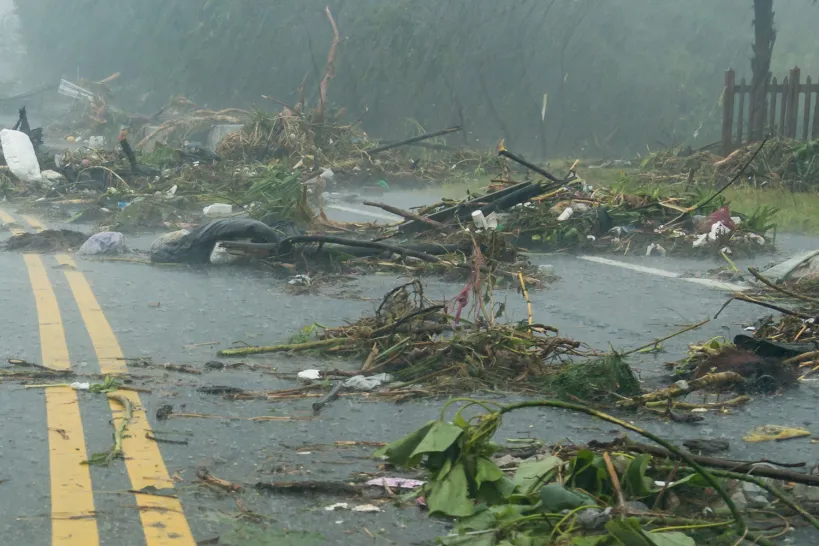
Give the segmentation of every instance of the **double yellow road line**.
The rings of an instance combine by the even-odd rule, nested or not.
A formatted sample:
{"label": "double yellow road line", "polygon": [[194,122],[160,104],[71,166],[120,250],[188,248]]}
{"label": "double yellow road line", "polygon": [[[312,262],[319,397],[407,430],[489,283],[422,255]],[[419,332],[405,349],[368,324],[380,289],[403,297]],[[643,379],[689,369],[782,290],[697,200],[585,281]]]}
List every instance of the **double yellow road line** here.
{"label": "double yellow road line", "polygon": [[[99,546],[99,535],[89,466],[81,464],[88,459],[77,393],[71,387],[51,387],[46,389],[46,402],[50,463],[52,527],[52,546]],[[170,489],[173,485],[157,444],[147,438],[150,427],[138,394],[132,391],[121,391],[117,394],[129,399],[133,406],[133,414],[123,441],[124,462],[134,491],[143,491],[147,487]],[[77,269],[71,256],[59,254],[55,257],[58,263],[67,267],[64,272],[97,356],[101,372],[112,375],[126,373],[127,369],[121,348],[85,276]],[[70,370],[69,352],[57,299],[41,257],[35,254],[23,255],[36,301],[43,366],[61,370]],[[154,494],[134,493],[147,546],[196,546],[179,499]],[[122,408],[115,402],[109,401],[115,426],[122,417]],[[22,217],[36,231],[45,227],[33,217]],[[14,218],[0,209],[0,220],[13,225]],[[11,233],[18,234],[24,230],[14,227]]]}

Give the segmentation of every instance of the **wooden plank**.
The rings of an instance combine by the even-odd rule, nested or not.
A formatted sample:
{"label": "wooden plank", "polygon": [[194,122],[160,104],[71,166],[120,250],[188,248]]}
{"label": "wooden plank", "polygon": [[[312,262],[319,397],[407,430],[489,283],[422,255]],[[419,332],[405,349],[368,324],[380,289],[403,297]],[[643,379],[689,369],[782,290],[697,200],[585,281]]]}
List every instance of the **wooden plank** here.
{"label": "wooden plank", "polygon": [[778,92],[777,78],[773,77],[769,91],[770,95],[769,116],[768,132],[772,135],[776,133],[776,116],[777,96]]}
{"label": "wooden plank", "polygon": [[784,137],[786,134],[787,110],[789,94],[786,90],[789,88],[788,77],[786,76],[783,80],[782,84],[784,88],[783,92],[780,95],[780,116],[778,133]]}
{"label": "wooden plank", "polygon": [[735,77],[734,71],[732,69],[725,71],[725,80],[723,102],[722,139],[722,148],[723,154],[727,156],[733,151],[732,144],[733,119],[734,101],[734,93],[735,87],[734,83]]}
{"label": "wooden plank", "polygon": [[757,138],[761,140],[764,136],[766,132],[765,128],[767,116],[768,103],[767,96],[771,81],[771,73],[769,73],[765,82],[765,90],[762,94],[763,99],[761,106],[762,111],[760,112],[758,126],[755,130],[760,134],[753,135]]}
{"label": "wooden plank", "polygon": [[808,140],[810,128],[811,98],[811,92],[809,91],[811,84],[811,77],[807,76],[805,85],[803,86],[804,94],[803,120],[802,135],[803,140]]}
{"label": "wooden plank", "polygon": [[797,132],[797,127],[799,103],[800,70],[797,66],[790,70],[790,83],[791,87],[789,100],[788,117],[788,131],[787,136],[791,138],[796,138]]}
{"label": "wooden plank", "polygon": [[[737,115],[737,132],[736,143],[737,147],[741,146],[743,142],[743,128],[745,104],[745,99],[746,93],[742,92],[739,96]],[[746,87],[745,82],[745,78],[742,78],[741,82],[740,87]],[[752,99],[748,101],[752,103]]]}
{"label": "wooden plank", "polygon": [[811,138],[815,139],[819,138],[819,90],[817,90],[814,95],[813,112],[812,133]]}

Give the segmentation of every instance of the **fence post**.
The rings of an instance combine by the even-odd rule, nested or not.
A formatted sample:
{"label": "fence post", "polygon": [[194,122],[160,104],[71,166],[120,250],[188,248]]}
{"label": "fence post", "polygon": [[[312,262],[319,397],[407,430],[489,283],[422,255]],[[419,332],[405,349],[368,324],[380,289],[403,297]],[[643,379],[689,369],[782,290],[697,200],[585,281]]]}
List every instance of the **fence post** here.
{"label": "fence post", "polygon": [[812,130],[811,139],[819,139],[819,82],[817,82],[816,87],[814,91],[815,95],[814,97],[813,114]]}
{"label": "fence post", "polygon": [[789,79],[787,75],[782,82],[780,98],[780,110],[779,133],[780,136],[786,136],[787,126],[788,105],[790,96],[789,92],[790,88]]}
{"label": "fence post", "polygon": [[725,78],[723,94],[723,109],[722,132],[722,148],[723,154],[727,156],[733,151],[732,144],[733,120],[734,99],[735,85],[735,75],[733,69],[730,69],[725,72]]}
{"label": "fence post", "polygon": [[[742,78],[738,90],[739,98],[737,112],[737,127],[736,146],[741,147],[743,143],[744,115],[745,108],[746,84],[745,78]],[[753,109],[753,95],[749,96],[749,109]],[[751,119],[749,119],[749,134],[751,129]]]}
{"label": "fence post", "polygon": [[790,70],[790,92],[788,114],[788,131],[786,136],[792,138],[796,138],[799,103],[800,77],[800,70],[797,66]]}
{"label": "fence post", "polygon": [[769,123],[767,131],[772,135],[776,134],[776,113],[778,86],[776,77],[773,77],[771,83],[770,88]]}
{"label": "fence post", "polygon": [[811,105],[810,103],[812,87],[812,81],[810,76],[807,76],[805,84],[803,88],[805,97],[803,115],[803,125],[802,138],[807,141],[809,137]]}

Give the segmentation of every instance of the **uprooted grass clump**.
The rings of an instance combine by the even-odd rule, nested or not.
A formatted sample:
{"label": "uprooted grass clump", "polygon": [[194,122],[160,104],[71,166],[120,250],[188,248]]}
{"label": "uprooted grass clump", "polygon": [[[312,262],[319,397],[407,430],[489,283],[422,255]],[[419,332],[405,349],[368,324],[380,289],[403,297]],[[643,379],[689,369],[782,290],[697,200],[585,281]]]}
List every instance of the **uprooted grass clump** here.
{"label": "uprooted grass clump", "polygon": [[646,157],[640,166],[642,180],[652,183],[687,182],[718,186],[729,181],[738,167],[750,161],[739,184],[758,187],[763,185],[785,187],[792,191],[805,191],[819,187],[819,164],[814,160],[819,146],[819,139],[807,142],[776,136],[767,141],[757,155],[753,157],[757,144],[753,143],[739,148],[724,158],[706,150],[693,151],[687,148],[679,147],[656,152]]}
{"label": "uprooted grass clump", "polygon": [[55,230],[50,229],[34,233],[23,233],[11,236],[5,244],[4,249],[9,251],[44,252],[75,250],[79,248],[89,237],[89,236],[80,232],[65,229]]}

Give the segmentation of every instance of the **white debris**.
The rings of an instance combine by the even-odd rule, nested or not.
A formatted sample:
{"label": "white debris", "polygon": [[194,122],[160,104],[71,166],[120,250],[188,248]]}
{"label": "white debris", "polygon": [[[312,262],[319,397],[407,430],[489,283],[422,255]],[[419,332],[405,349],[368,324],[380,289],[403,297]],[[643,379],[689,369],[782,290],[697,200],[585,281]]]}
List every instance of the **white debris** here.
{"label": "white debris", "polygon": [[357,512],[372,513],[381,512],[380,508],[374,505],[370,504],[364,504],[366,505],[361,505],[353,507],[351,511]]}
{"label": "white debris", "polygon": [[41,179],[44,185],[49,187],[53,187],[56,183],[61,181],[64,179],[63,175],[58,172],[51,170],[46,170],[41,172]]}
{"label": "white debris", "polygon": [[329,511],[334,511],[340,509],[348,509],[348,503],[340,502],[324,507],[324,510]]}
{"label": "white debris", "polygon": [[570,207],[568,207],[563,210],[563,212],[558,216],[557,220],[560,221],[565,221],[572,217],[574,210]]}
{"label": "white debris", "polygon": [[314,369],[308,369],[297,373],[297,377],[304,381],[308,381],[317,380],[321,378],[321,374],[320,370]]}
{"label": "white debris", "polygon": [[764,237],[754,233],[750,233],[746,235],[747,239],[757,242],[760,245],[764,245],[765,241]]}
{"label": "white debris", "polygon": [[203,208],[203,213],[207,216],[221,216],[230,215],[232,212],[232,205],[228,204],[220,203],[214,203]]}
{"label": "white debris", "polygon": [[716,221],[711,227],[708,237],[711,240],[716,240],[718,236],[725,234],[730,233],[731,230],[720,221]]}
{"label": "white debris", "polygon": [[70,387],[76,390],[89,390],[90,388],[90,383],[89,383],[74,382],[70,384]]}
{"label": "white debris", "polygon": [[14,176],[23,182],[41,182],[42,178],[39,163],[31,141],[25,133],[18,131],[6,129],[0,130],[0,146],[2,148],[6,163],[9,169]]}
{"label": "white debris", "polygon": [[92,235],[80,248],[77,253],[85,255],[116,254],[127,252],[127,248],[125,244],[124,235],[119,232],[103,232]]}
{"label": "white debris", "polygon": [[222,265],[232,264],[241,259],[241,256],[232,253],[222,245],[223,241],[219,241],[214,246],[209,258],[211,264]]}
{"label": "white debris", "polygon": [[311,278],[307,275],[303,274],[298,274],[300,275],[296,275],[288,281],[288,285],[294,285],[309,286],[311,282]]}
{"label": "white debris", "polygon": [[383,384],[391,382],[393,378],[390,374],[382,373],[367,377],[361,375],[353,376],[344,381],[343,385],[345,387],[360,391],[371,391],[379,387]]}
{"label": "white debris", "polygon": [[596,241],[596,237],[593,235],[590,234],[586,236],[587,240],[592,241]]}
{"label": "white debris", "polygon": [[692,247],[697,248],[706,244],[708,238],[708,234],[703,234],[694,239]]}
{"label": "white debris", "polygon": [[650,256],[656,254],[663,256],[667,255],[666,254],[666,250],[660,244],[652,243],[647,247],[646,256]]}

